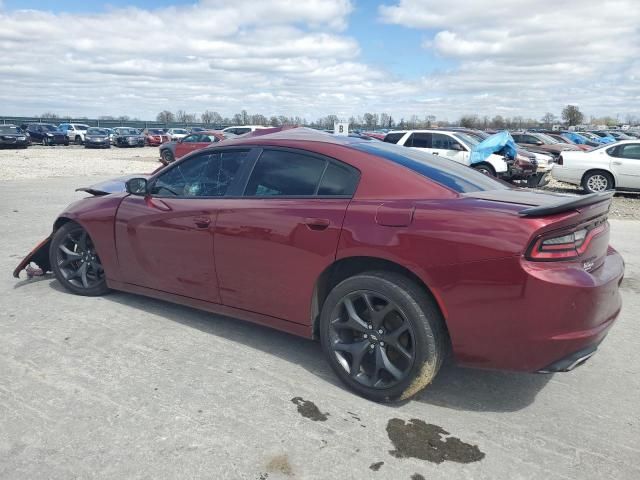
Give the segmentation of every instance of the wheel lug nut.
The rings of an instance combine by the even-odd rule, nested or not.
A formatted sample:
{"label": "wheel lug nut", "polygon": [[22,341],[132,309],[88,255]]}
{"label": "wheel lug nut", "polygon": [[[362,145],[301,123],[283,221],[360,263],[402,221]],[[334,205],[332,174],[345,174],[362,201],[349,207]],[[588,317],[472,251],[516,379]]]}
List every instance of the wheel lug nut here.
{"label": "wheel lug nut", "polygon": [[363,336],[366,340],[368,338],[368,334],[365,333]]}
{"label": "wheel lug nut", "polygon": [[379,334],[383,334],[383,330],[381,329],[379,329],[378,332]]}
{"label": "wheel lug nut", "polygon": [[386,345],[385,344],[382,340],[380,343],[381,348],[382,347]]}
{"label": "wheel lug nut", "polygon": [[368,327],[368,329],[372,329],[373,328],[371,324],[369,324]]}

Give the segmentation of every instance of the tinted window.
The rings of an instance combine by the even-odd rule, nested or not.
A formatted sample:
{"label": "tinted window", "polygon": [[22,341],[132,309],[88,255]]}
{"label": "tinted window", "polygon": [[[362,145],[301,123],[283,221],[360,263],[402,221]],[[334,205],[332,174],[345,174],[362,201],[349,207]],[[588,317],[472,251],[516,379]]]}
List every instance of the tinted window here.
{"label": "tinted window", "polygon": [[442,158],[417,150],[404,148],[396,145],[391,145],[380,142],[364,142],[351,144],[352,148],[372,154],[401,165],[409,169],[459,193],[466,193],[480,191],[508,189],[509,187],[502,183],[469,167],[460,164],[452,160]]}
{"label": "tinted window", "polygon": [[183,140],[181,141],[188,143],[197,143],[201,141],[201,137],[203,137],[199,134],[194,134],[183,138]]}
{"label": "tinted window", "polygon": [[216,152],[200,154],[178,164],[165,173],[159,176],[152,187],[152,193],[161,196],[200,197],[213,197],[224,196],[247,157],[247,151],[231,151],[227,152]]}
{"label": "tinted window", "polygon": [[245,196],[303,196],[314,195],[327,162],[317,158],[296,153],[272,150],[265,150],[258,160],[250,177],[245,192]]}
{"label": "tinted window", "polygon": [[318,195],[352,196],[355,191],[359,177],[358,172],[348,167],[336,164],[329,163],[320,184],[318,191]]}
{"label": "tinted window", "polygon": [[618,147],[618,151],[616,156],[624,158],[633,159],[640,159],[640,144],[626,144]]}
{"label": "tinted window", "polygon": [[434,133],[432,139],[432,148],[436,149],[453,150],[453,145],[460,145],[457,141],[451,137],[447,135],[443,134]]}
{"label": "tinted window", "polygon": [[411,135],[405,144],[405,146],[417,148],[431,148],[432,144],[432,134],[428,133],[421,132],[417,132],[411,134]]}
{"label": "tinted window", "polygon": [[13,126],[3,125],[4,126],[0,126],[0,133],[5,134],[15,134],[19,133],[19,129],[17,127]]}
{"label": "tinted window", "polygon": [[406,134],[404,133],[388,133],[384,138],[384,142],[395,144],[397,144],[400,139]]}

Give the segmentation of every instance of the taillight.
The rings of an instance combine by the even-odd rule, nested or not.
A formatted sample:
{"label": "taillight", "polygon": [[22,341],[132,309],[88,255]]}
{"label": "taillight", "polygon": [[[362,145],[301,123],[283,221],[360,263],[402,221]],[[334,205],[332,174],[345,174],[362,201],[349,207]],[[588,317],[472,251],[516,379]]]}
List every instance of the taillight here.
{"label": "taillight", "polygon": [[559,155],[557,160],[557,164],[559,165],[563,165],[563,159],[562,155]]}
{"label": "taillight", "polygon": [[533,260],[563,260],[575,258],[581,255],[588,249],[589,245],[594,238],[606,231],[609,224],[605,220],[588,227],[584,227],[577,230],[540,236],[529,250],[528,257]]}

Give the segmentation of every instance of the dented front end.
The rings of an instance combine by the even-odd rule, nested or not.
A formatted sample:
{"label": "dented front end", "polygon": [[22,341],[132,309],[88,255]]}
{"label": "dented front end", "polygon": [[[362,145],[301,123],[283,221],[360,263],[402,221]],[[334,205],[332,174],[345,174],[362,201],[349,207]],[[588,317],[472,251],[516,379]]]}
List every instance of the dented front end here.
{"label": "dented front end", "polygon": [[[40,276],[52,270],[51,269],[49,254],[51,239],[51,235],[39,243],[19,264],[13,271],[13,276],[18,279],[21,271],[25,270],[28,278],[35,276]],[[31,266],[32,263],[36,265],[35,268]]]}

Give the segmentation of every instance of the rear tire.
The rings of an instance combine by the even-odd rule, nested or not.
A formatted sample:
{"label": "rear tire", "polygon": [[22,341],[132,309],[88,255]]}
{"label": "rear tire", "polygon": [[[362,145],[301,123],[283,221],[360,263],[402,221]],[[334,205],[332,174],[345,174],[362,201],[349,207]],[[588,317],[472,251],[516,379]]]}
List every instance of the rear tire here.
{"label": "rear tire", "polygon": [[46,137],[43,137],[42,144],[44,146],[48,146],[49,144],[48,137],[44,136]]}
{"label": "rear tire", "polygon": [[597,193],[615,189],[613,176],[606,171],[592,171],[594,172],[589,172],[583,177],[582,186],[585,191],[589,193]]}
{"label": "rear tire", "polygon": [[325,357],[336,374],[350,388],[364,397],[377,402],[391,402],[410,398],[427,386],[436,375],[446,354],[447,345],[444,321],[436,304],[419,284],[400,274],[385,271],[364,273],[346,279],[332,289],[323,305],[320,320],[320,337]]}
{"label": "rear tire", "polygon": [[92,241],[88,234],[83,227],[74,222],[69,222],[60,227],[53,235],[50,246],[49,257],[51,268],[57,279],[67,290],[77,295],[90,296],[98,296],[106,294],[109,290],[106,283],[105,273]]}

